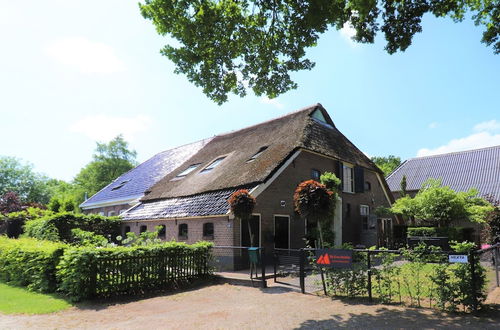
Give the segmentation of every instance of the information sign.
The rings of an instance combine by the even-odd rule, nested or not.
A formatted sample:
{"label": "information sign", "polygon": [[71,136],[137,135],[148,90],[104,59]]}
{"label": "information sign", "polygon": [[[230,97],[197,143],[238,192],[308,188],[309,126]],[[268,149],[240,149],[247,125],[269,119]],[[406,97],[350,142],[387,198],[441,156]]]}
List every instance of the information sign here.
{"label": "information sign", "polygon": [[352,250],[338,249],[320,249],[316,251],[316,262],[319,266],[335,268],[347,268],[351,267],[352,261]]}
{"label": "information sign", "polygon": [[449,262],[452,263],[468,263],[468,256],[466,255],[449,255]]}

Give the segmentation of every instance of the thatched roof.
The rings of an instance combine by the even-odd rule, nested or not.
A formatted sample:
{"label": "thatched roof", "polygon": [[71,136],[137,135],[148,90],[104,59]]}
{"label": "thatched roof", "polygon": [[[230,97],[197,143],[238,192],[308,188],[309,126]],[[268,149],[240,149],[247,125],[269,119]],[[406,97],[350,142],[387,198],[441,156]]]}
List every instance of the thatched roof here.
{"label": "thatched roof", "polygon": [[[236,131],[216,136],[188,160],[153,186],[142,200],[148,201],[200,194],[206,192],[254,185],[266,181],[297,149],[302,148],[333,157],[376,171],[380,170],[336,128],[325,109],[319,103],[281,117]],[[224,160],[212,170],[203,172],[204,168],[216,159],[225,156]],[[193,164],[200,164],[196,169],[180,179],[175,177]],[[325,119],[326,123],[312,117],[315,110],[319,110]],[[268,147],[255,161],[247,161],[263,147]]]}

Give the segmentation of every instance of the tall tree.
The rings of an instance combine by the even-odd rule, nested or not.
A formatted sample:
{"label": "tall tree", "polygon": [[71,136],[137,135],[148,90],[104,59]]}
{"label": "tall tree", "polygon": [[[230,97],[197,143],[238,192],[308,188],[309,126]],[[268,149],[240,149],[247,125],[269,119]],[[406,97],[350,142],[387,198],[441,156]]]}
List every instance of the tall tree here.
{"label": "tall tree", "polygon": [[33,165],[24,162],[16,158],[2,156],[0,159],[0,196],[8,192],[15,192],[22,203],[38,203],[45,204],[49,202],[51,191],[47,183],[49,178],[33,171]]}
{"label": "tall tree", "polygon": [[74,183],[89,195],[94,194],[110,183],[119,176],[133,168],[137,164],[136,159],[136,152],[130,149],[127,143],[120,134],[108,143],[98,143],[93,156],[93,161],[88,164],[83,168],[79,172],[74,179]]}
{"label": "tall tree", "polygon": [[424,14],[431,14],[437,17],[449,17],[458,22],[471,13],[476,24],[484,27],[482,42],[493,46],[495,53],[500,53],[500,6],[498,0],[334,0],[175,0],[145,0],[143,4],[139,4],[142,16],[152,21],[160,35],[169,37],[172,42],[160,51],[176,65],[175,72],[184,74],[210,98],[220,104],[227,101],[228,93],[244,96],[250,87],[258,97],[264,94],[272,98],[298,86],[290,77],[291,72],[312,69],[315,64],[306,58],[306,48],[316,45],[321,34],[332,28],[341,29],[346,25],[356,29],[354,40],[361,43],[373,43],[377,33],[381,31],[387,41],[386,50],[390,53],[407,50],[415,34],[422,31],[421,21]]}
{"label": "tall tree", "polygon": [[371,157],[371,159],[383,172],[385,177],[386,176],[387,176],[394,171],[397,167],[401,165],[401,158],[393,155],[390,155],[386,157],[382,156],[377,156]]}

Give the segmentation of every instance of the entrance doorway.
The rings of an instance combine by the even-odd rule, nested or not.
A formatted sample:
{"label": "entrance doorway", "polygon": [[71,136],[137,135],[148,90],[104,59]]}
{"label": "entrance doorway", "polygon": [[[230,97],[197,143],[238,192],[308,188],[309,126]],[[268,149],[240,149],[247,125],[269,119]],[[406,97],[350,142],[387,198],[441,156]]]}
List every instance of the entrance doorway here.
{"label": "entrance doorway", "polygon": [[290,220],[289,216],[274,216],[274,236],[275,248],[288,249],[290,248],[290,228],[289,224]]}
{"label": "entrance doorway", "polygon": [[248,225],[248,221],[246,219],[241,221],[241,246],[248,247],[260,247],[261,245],[260,217],[260,215],[252,215],[252,217],[250,220],[251,233],[253,237],[253,241],[251,241],[250,236]]}

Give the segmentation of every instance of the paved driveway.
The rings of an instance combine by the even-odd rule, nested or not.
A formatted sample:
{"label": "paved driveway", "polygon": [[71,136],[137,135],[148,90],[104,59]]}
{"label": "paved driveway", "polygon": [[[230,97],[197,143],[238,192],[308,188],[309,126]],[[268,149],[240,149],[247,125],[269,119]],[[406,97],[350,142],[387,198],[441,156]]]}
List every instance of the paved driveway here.
{"label": "paved driveway", "polygon": [[65,311],[47,315],[27,316],[20,315],[14,316],[0,315],[0,329],[171,329],[318,329],[353,328],[372,329],[407,328],[500,329],[500,310],[478,317],[467,315],[442,314],[433,310],[406,308],[398,306],[373,305],[337,300],[310,295],[305,295],[277,286],[263,289],[225,284],[220,284],[194,289],[179,293],[130,302],[104,305],[92,305],[75,307]]}

